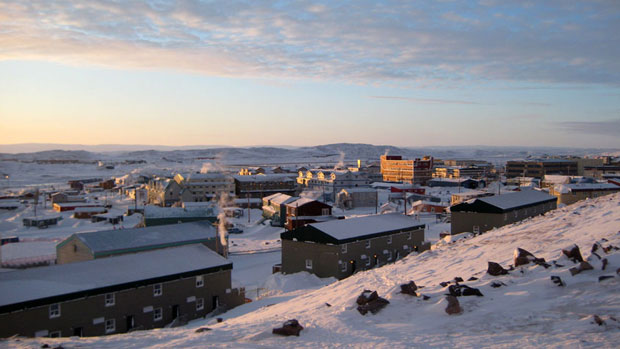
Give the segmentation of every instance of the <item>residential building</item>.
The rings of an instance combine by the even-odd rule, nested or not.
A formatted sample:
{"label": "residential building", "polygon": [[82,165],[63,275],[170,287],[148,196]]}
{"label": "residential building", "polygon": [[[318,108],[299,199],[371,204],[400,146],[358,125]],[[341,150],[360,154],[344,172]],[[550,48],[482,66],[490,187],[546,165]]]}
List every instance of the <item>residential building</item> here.
{"label": "residential building", "polygon": [[[148,205],[143,208],[144,222],[144,226],[151,226],[202,221],[206,221],[215,222],[218,214],[214,205],[195,207],[190,207],[186,208],[182,207],[161,207],[153,205]],[[129,209],[133,208],[130,204]]]}
{"label": "residential building", "polygon": [[383,181],[392,182],[399,182],[420,184],[425,185],[427,181],[432,178],[433,168],[433,157],[427,156],[421,158],[417,158],[413,160],[404,160],[401,156],[383,155],[381,158],[381,172],[383,176]]}
{"label": "residential building", "polygon": [[550,188],[550,194],[557,197],[557,205],[562,204],[569,205],[587,198],[594,198],[618,192],[620,192],[620,186],[612,183],[571,183],[567,184],[561,184]]}
{"label": "residential building", "polygon": [[0,337],[4,338],[13,336],[40,337],[97,336],[158,328],[183,324],[190,320],[201,318],[216,309],[228,309],[244,303],[244,290],[231,288],[231,277],[232,263],[203,245],[196,244],[73,263],[0,273],[0,283],[7,292],[0,292]]}
{"label": "residential building", "polygon": [[449,205],[439,202],[419,200],[412,203],[408,214],[417,214],[421,213],[438,214],[445,213],[449,210]]}
{"label": "residential building", "polygon": [[67,202],[63,203],[55,203],[53,204],[53,208],[56,212],[60,212],[73,211],[77,208],[96,207],[101,207],[101,204],[96,202]]}
{"label": "residential building", "polygon": [[484,181],[480,181],[474,180],[470,178],[433,178],[426,183],[430,187],[460,187],[472,189],[475,189],[482,185],[483,185]]}
{"label": "residential building", "polygon": [[271,225],[275,226],[279,226],[283,227],[286,224],[287,210],[286,204],[295,201],[299,199],[298,197],[293,197],[289,195],[281,193],[277,193],[266,197],[262,198],[262,204],[263,216],[267,219],[271,219]]}
{"label": "residential building", "polygon": [[281,234],[282,246],[282,274],[288,274],[306,271],[321,277],[334,277],[341,280],[359,271],[373,268],[398,260],[413,251],[423,251],[429,248],[430,244],[424,242],[424,227],[410,217],[395,213],[396,214],[375,215],[356,218],[333,220],[326,222],[310,224]]}
{"label": "residential building", "polygon": [[584,176],[600,179],[620,178],[620,165],[605,165],[603,166],[593,166],[584,168]]}
{"label": "residential building", "polygon": [[578,165],[576,160],[556,159],[531,159],[533,160],[512,161],[508,161],[506,165],[506,177],[510,178],[515,177],[531,177],[541,179],[546,175],[563,175],[574,176],[578,175]]}
{"label": "residential building", "polygon": [[369,188],[345,188],[340,191],[336,196],[335,202],[337,206],[343,209],[352,209],[360,207],[378,207],[378,193],[375,189]]}
{"label": "residential building", "polygon": [[63,192],[57,192],[50,195],[51,203],[53,204],[57,203],[78,202],[86,202],[86,198],[82,195],[74,195]]}
{"label": "residential building", "polygon": [[26,217],[21,220],[24,226],[30,227],[32,226],[40,228],[46,228],[51,225],[57,225],[60,220],[62,220],[62,215],[41,215],[43,216],[30,217]]}
{"label": "residential building", "polygon": [[311,170],[304,172],[300,171],[297,181],[300,185],[305,186],[308,190],[320,192],[324,200],[335,201],[336,195],[341,190],[347,188],[369,187],[371,183],[366,172],[343,170],[322,170]]}
{"label": "residential building", "polygon": [[492,196],[495,194],[486,191],[476,190],[472,190],[468,191],[459,193],[455,193],[451,195],[451,205],[455,205],[465,201],[467,201],[475,198]]}
{"label": "residential building", "polygon": [[286,220],[285,227],[289,230],[297,228],[309,223],[324,221],[335,218],[332,215],[332,207],[329,205],[319,201],[308,198],[297,198],[297,200],[286,203]]}
{"label": "residential building", "polygon": [[235,182],[231,175],[221,172],[209,172],[207,173],[194,173],[186,175],[178,174],[174,175],[174,180],[182,189],[180,195],[181,202],[201,202],[214,200],[219,198],[225,194],[231,197],[235,195]]}
{"label": "residential building", "polygon": [[170,206],[180,200],[180,195],[182,188],[176,181],[166,178],[157,177],[157,178],[150,180],[146,186],[147,194],[147,201],[149,204],[163,206]]}
{"label": "residential building", "polygon": [[289,174],[272,174],[266,175],[263,174],[259,175],[234,175],[235,193],[238,198],[243,199],[248,197],[251,198],[262,198],[277,193],[282,193],[293,196],[297,194],[297,184],[295,179],[291,178]]}
{"label": "residential building", "polygon": [[451,215],[451,234],[455,234],[466,232],[481,233],[489,230],[520,221],[526,218],[543,214],[557,207],[557,198],[544,192],[532,189],[524,189],[520,191],[487,197],[481,197],[455,205],[450,207]]}
{"label": "residential building", "polygon": [[73,216],[73,218],[78,219],[90,219],[94,216],[100,214],[106,213],[107,209],[103,206],[96,206],[92,207],[79,207],[75,208]]}
{"label": "residential building", "polygon": [[475,178],[479,179],[485,177],[487,169],[483,167],[471,166],[466,167],[454,166],[443,166],[439,167],[435,167],[433,175],[434,178]]}

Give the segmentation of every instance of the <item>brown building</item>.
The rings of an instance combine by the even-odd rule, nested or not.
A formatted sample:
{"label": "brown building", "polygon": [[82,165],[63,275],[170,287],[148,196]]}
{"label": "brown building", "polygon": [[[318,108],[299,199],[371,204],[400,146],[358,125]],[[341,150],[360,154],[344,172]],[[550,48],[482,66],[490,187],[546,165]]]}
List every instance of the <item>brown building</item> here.
{"label": "brown building", "polygon": [[529,217],[540,215],[557,207],[557,198],[544,192],[531,189],[523,189],[525,190],[500,195],[478,198],[452,206],[450,209],[451,213],[451,234],[455,234],[466,232],[480,233],[499,227],[517,222]]}
{"label": "brown building", "polygon": [[177,224],[162,225],[150,227],[101,231],[74,234],[58,244],[56,248],[57,264],[64,264],[124,254],[191,244],[202,244],[216,251],[216,230],[212,223],[208,222],[196,222]]}
{"label": "brown building", "polygon": [[278,193],[281,193],[293,196],[297,193],[297,185],[296,180],[287,174],[263,174],[261,175],[234,175],[235,193],[237,197],[243,199],[249,197],[262,199],[263,197]]}
{"label": "brown building", "polygon": [[401,156],[382,155],[381,158],[381,172],[383,176],[383,181],[390,182],[402,182],[409,183],[424,184],[432,178],[433,170],[433,157],[426,156],[421,159],[417,158],[413,160],[403,160]]}
{"label": "brown building", "polygon": [[307,198],[297,198],[299,199],[286,204],[286,220],[285,227],[290,230],[300,227],[306,224],[327,220],[332,218],[332,207],[322,202]]}
{"label": "brown building", "polygon": [[612,183],[572,183],[570,184],[564,184],[555,186],[550,189],[550,194],[557,197],[557,205],[562,204],[569,205],[587,198],[594,198],[615,193],[620,191],[620,186]]}
{"label": "brown building", "polygon": [[578,176],[578,163],[576,160],[556,159],[538,159],[536,160],[514,161],[508,161],[506,165],[506,177],[510,178],[517,177],[531,177],[539,179],[543,179],[545,175],[555,175]]}
{"label": "brown building", "polygon": [[88,208],[96,207],[100,207],[101,205],[100,203],[92,202],[94,203],[82,202],[67,202],[63,203],[54,203],[53,205],[53,209],[57,212],[73,211],[74,210],[79,207],[83,208],[90,207]]}
{"label": "brown building", "polygon": [[321,223],[315,223],[290,231],[281,234],[282,246],[282,273],[287,274],[305,271],[312,273],[320,277],[334,277],[338,279],[343,279],[361,270],[369,269],[393,262],[407,255],[412,251],[422,251],[428,249],[430,245],[424,242],[424,227],[410,217],[395,213],[396,214],[375,215],[363,217],[330,221]]}
{"label": "brown building", "polygon": [[74,211],[73,218],[80,219],[90,219],[94,216],[98,214],[106,213],[107,211],[106,207],[100,206],[96,206],[94,207],[78,207],[74,209]]}
{"label": "brown building", "polygon": [[231,277],[232,263],[201,244],[191,245],[112,257],[75,263],[0,273],[0,283],[5,291],[0,293],[0,337],[4,338],[16,335],[28,337],[96,336],[171,326],[181,325],[190,320],[205,316],[216,308],[227,309],[244,303],[244,290],[231,289]]}

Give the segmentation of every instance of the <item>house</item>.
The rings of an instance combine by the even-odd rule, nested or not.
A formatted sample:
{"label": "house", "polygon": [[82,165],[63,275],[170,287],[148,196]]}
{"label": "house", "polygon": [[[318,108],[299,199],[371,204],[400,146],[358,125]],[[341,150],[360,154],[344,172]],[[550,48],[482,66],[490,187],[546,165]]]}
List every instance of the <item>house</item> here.
{"label": "house", "polygon": [[68,182],[69,186],[73,189],[80,190],[82,190],[85,184],[89,184],[101,182],[104,179],[100,178],[85,178],[83,179],[79,179],[69,180]]}
{"label": "house", "polygon": [[57,192],[50,195],[52,205],[53,204],[57,203],[78,202],[86,202],[86,198],[82,195],[78,195],[70,194],[66,192]]}
{"label": "house", "polygon": [[73,234],[56,246],[57,264],[64,264],[124,254],[191,244],[202,244],[215,251],[217,249],[216,242],[216,228],[209,222],[195,222],[191,223],[163,225],[153,227],[110,230]]}
{"label": "house", "polygon": [[93,216],[107,212],[106,208],[102,206],[94,206],[92,207],[79,207],[75,208],[73,216],[73,218],[78,219],[91,219]]}
{"label": "house", "polygon": [[413,251],[422,251],[429,248],[430,244],[424,242],[424,227],[410,217],[395,213],[380,215],[375,215],[310,224],[281,234],[282,246],[282,273],[289,274],[304,271],[310,272],[322,278],[326,277],[345,278],[361,270],[369,269],[398,260]]}
{"label": "house", "polygon": [[486,191],[478,190],[471,190],[465,192],[455,193],[451,195],[451,205],[455,205],[465,201],[467,201],[475,198],[492,196],[495,194]]}
{"label": "house", "polygon": [[56,212],[60,212],[73,211],[77,208],[96,207],[101,207],[101,203],[91,202],[93,203],[85,202],[67,202],[63,203],[55,203],[53,204],[53,208]]}
{"label": "house", "polygon": [[383,181],[390,182],[395,182],[412,183],[425,185],[427,181],[432,178],[433,168],[433,157],[427,156],[421,158],[417,158],[413,160],[404,160],[402,156],[386,155],[382,155],[380,159],[381,172],[383,176]]}
{"label": "house", "polygon": [[101,181],[98,186],[105,190],[109,190],[114,188],[115,186],[115,180],[113,179],[109,179],[107,180]]}
{"label": "house", "polygon": [[332,219],[332,207],[329,205],[313,199],[307,198],[297,198],[297,200],[286,203],[286,220],[285,227],[289,230],[300,227],[308,223],[312,223]]}
{"label": "house", "polygon": [[282,193],[293,196],[297,193],[297,184],[295,179],[291,178],[289,174],[261,174],[259,175],[234,175],[235,191],[236,196],[241,199],[246,198],[261,198],[277,193]]}
{"label": "house", "polygon": [[562,204],[569,205],[587,198],[594,198],[615,193],[620,191],[620,186],[612,183],[571,183],[567,184],[561,184],[550,188],[550,194],[557,197],[557,205]]}
{"label": "house", "polygon": [[277,193],[266,197],[262,198],[262,204],[263,216],[267,219],[271,219],[271,225],[275,226],[279,226],[283,227],[286,224],[287,210],[286,204],[295,201],[300,198],[296,197],[293,197],[289,195],[281,193]]}
{"label": "house", "polygon": [[4,338],[16,335],[27,337],[97,336],[178,325],[197,318],[201,318],[216,309],[228,309],[244,303],[244,290],[231,288],[231,277],[232,263],[203,245],[195,244],[138,253],[133,253],[81,262],[0,273],[0,285],[12,292],[0,292],[0,337]]}
{"label": "house", "polygon": [[111,210],[105,213],[93,215],[90,221],[94,223],[104,221],[114,225],[119,224],[124,220],[124,214],[122,211],[116,210]]}
{"label": "house", "polygon": [[146,186],[147,194],[147,202],[150,204],[168,207],[180,200],[181,190],[183,189],[180,184],[173,180],[159,177],[148,182]]}
{"label": "house", "polygon": [[222,172],[209,172],[207,173],[194,173],[183,175],[179,173],[174,176],[174,180],[182,189],[180,193],[180,200],[184,202],[199,202],[210,201],[214,199],[218,199],[221,195],[225,194],[231,197],[235,195],[235,184],[232,176]]}
{"label": "house", "polygon": [[366,172],[353,171],[347,170],[310,170],[305,173],[301,172],[297,178],[297,182],[309,190],[314,191],[321,192],[325,201],[326,200],[335,201],[336,194],[341,190],[347,188],[369,187],[371,183]]}
{"label": "house", "polygon": [[414,213],[426,213],[437,214],[449,212],[448,211],[449,206],[440,202],[435,202],[429,201],[419,200],[411,203],[411,208],[408,212],[409,214]]}
{"label": "house", "polygon": [[345,188],[340,191],[336,196],[336,200],[335,201],[337,206],[344,209],[351,209],[359,207],[378,207],[378,193],[376,190],[369,188]]}
{"label": "house", "polygon": [[152,205],[148,205],[143,208],[144,222],[145,226],[151,226],[202,221],[206,221],[215,222],[217,217],[217,213],[213,205],[201,207],[191,207],[187,208],[179,207],[163,207]]}
{"label": "house", "polygon": [[532,189],[525,189],[521,191],[486,197],[481,197],[455,205],[450,207],[451,215],[451,234],[456,234],[464,232],[471,232],[478,233],[483,232],[520,221],[529,217],[540,215],[557,207],[557,198],[544,192]]}
{"label": "house", "polygon": [[14,210],[20,207],[21,205],[19,201],[13,200],[0,200],[0,210]]}
{"label": "house", "polygon": [[60,220],[62,220],[62,215],[51,215],[49,216],[45,216],[27,217],[22,219],[23,225],[29,227],[33,226],[40,228],[46,228],[51,225],[57,225]]}

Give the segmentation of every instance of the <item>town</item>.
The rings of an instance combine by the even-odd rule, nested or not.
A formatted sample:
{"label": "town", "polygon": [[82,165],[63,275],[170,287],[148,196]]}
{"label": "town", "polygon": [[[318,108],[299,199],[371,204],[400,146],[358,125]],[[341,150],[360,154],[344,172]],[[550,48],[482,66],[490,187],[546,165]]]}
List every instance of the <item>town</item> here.
{"label": "town", "polygon": [[[135,171],[147,161],[133,162],[134,169],[125,175],[105,176],[115,166],[102,163],[82,165],[99,168],[100,177],[74,177],[59,185],[37,185],[14,190],[8,185],[19,173],[5,173],[6,188],[0,204],[3,223],[1,259],[3,271],[0,275],[2,289],[0,309],[0,337],[88,337],[186,325],[196,319],[215,318],[238,306],[270,297],[270,290],[259,283],[272,275],[312,274],[323,280],[342,280],[360,272],[393,264],[411,254],[418,255],[432,249],[434,244],[475,236],[583,201],[620,192],[620,159],[610,156],[574,157],[570,156],[516,159],[499,164],[480,159],[439,159],[431,155],[409,159],[399,155],[383,155],[378,158],[347,160],[341,155],[337,164],[288,163],[254,166],[211,163],[194,172],[169,171],[169,175]],[[2,163],[19,163],[15,158]]]}

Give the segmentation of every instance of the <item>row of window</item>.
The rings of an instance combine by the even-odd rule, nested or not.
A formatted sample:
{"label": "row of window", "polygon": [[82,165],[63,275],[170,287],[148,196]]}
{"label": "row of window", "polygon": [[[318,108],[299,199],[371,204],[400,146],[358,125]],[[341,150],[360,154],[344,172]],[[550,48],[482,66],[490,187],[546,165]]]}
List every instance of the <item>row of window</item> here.
{"label": "row of window", "polygon": [[[341,253],[347,253],[347,244],[342,244],[341,247]],[[367,249],[371,248],[371,240],[365,240],[365,248],[367,248]],[[387,237],[387,244],[392,244],[393,238],[391,235]],[[411,240],[412,238],[412,232],[408,232],[407,239],[407,240]]]}
{"label": "row of window", "polygon": [[[305,261],[305,265],[306,269],[311,270],[312,270],[313,266],[313,260],[311,259],[306,259]],[[388,261],[392,261],[393,255],[392,251],[386,250],[384,250],[384,254],[387,255],[386,260]],[[366,262],[365,265],[370,267],[371,263],[371,259],[366,256],[367,255],[362,255],[360,258],[364,260],[365,258]],[[347,263],[345,263],[340,260],[338,262],[341,266],[341,271],[346,272],[347,270]],[[407,251],[409,250],[409,246],[407,245],[403,245],[403,250]],[[399,254],[397,250],[397,260]],[[351,264],[354,261],[350,261]],[[417,248],[414,249],[417,251]]]}

